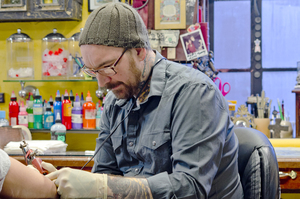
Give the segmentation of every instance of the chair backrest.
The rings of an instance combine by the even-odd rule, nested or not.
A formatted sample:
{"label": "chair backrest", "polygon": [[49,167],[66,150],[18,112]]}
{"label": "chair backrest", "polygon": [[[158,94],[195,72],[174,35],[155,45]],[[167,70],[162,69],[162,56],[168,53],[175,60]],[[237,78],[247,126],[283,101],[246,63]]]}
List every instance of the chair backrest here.
{"label": "chair backrest", "polygon": [[239,141],[238,166],[241,180],[244,192],[244,199],[276,199],[280,198],[280,188],[279,173],[278,164],[275,152],[273,146],[265,135],[259,131],[251,128],[239,127],[235,127],[234,131]]}
{"label": "chair backrest", "polygon": [[23,138],[22,129],[20,128],[4,127],[0,127],[0,149],[4,149],[5,146],[11,141],[21,141],[25,138]]}

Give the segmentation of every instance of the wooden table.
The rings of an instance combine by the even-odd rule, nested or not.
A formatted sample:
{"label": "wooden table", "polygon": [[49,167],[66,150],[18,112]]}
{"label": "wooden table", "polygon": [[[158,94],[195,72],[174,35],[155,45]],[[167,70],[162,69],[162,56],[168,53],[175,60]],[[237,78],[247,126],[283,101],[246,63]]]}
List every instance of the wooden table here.
{"label": "wooden table", "polygon": [[[283,172],[289,172],[293,170],[298,173],[297,174],[297,178],[293,180],[289,177],[281,178],[280,180],[280,184],[282,193],[300,193],[300,155],[299,157],[289,158],[283,158],[281,157],[277,158],[279,167],[279,170]],[[69,156],[71,155],[65,156],[54,156],[48,155],[50,156],[39,156],[41,157],[43,161],[48,162],[52,164],[59,169],[60,168],[65,167],[69,167],[77,169],[81,169],[81,167],[93,156],[83,156],[85,155],[80,156],[76,155],[77,156]],[[94,162],[92,159],[92,161],[88,163],[84,170],[91,171]],[[24,157],[19,155],[17,156],[10,155],[14,158],[25,164]]]}

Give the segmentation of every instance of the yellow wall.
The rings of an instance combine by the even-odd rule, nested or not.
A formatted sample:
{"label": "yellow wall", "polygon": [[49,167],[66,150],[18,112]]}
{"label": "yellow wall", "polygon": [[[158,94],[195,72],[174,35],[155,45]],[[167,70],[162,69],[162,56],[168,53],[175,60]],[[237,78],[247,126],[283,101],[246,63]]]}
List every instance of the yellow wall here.
{"label": "yellow wall", "polygon": [[[82,15],[82,21],[62,21],[40,22],[11,22],[13,23],[1,22],[0,25],[0,62],[1,66],[0,81],[0,92],[5,94],[5,103],[0,103],[0,109],[6,111],[7,118],[8,120],[8,104],[10,100],[11,92],[14,91],[17,95],[18,99],[22,99],[17,94],[21,88],[20,83],[16,82],[2,82],[7,79],[6,58],[6,39],[11,35],[17,32],[17,28],[21,28],[22,32],[28,34],[32,39],[34,43],[34,72],[35,80],[41,80],[41,46],[42,42],[41,39],[51,32],[53,32],[53,28],[56,28],[58,32],[62,34],[67,38],[71,37],[75,33],[80,32],[80,28],[83,28],[86,20],[89,14],[88,9],[88,0],[83,0]],[[27,82],[24,86],[31,85],[35,86],[39,89],[41,96],[42,94],[43,99],[49,100],[50,95],[55,96],[56,90],[59,90],[62,95],[67,88],[69,93],[71,88],[74,94],[84,92],[84,96],[86,96],[87,90],[90,90],[94,102],[99,101],[95,95],[95,91],[97,90],[97,82],[59,82],[55,83],[51,82]]]}
{"label": "yellow wall", "polygon": [[[35,80],[41,80],[41,52],[42,38],[53,31],[55,27],[59,33],[63,34],[66,38],[70,38],[75,33],[80,32],[80,28],[83,28],[86,20],[89,14],[88,9],[88,0],[83,0],[82,13],[82,21],[64,21],[36,22],[13,22],[9,23],[0,22],[0,62],[1,66],[0,81],[0,92],[5,94],[5,103],[0,103],[0,109],[6,111],[6,119],[8,119],[8,107],[12,90],[16,93],[18,100],[22,98],[18,97],[18,93],[21,89],[20,82],[2,82],[7,79],[6,58],[6,39],[13,34],[16,33],[18,28],[21,28],[22,32],[28,34],[32,39],[34,43],[34,72]],[[24,86],[32,85],[38,88],[43,99],[49,100],[51,94],[53,98],[58,89],[62,95],[66,88],[69,93],[72,88],[73,94],[84,92],[85,97],[89,89],[90,91],[94,102],[99,101],[95,94],[98,87],[96,81],[91,82],[26,82]],[[98,134],[67,134],[68,150],[94,150],[95,146],[95,139]],[[33,133],[33,139],[50,139],[50,134],[40,133]]]}

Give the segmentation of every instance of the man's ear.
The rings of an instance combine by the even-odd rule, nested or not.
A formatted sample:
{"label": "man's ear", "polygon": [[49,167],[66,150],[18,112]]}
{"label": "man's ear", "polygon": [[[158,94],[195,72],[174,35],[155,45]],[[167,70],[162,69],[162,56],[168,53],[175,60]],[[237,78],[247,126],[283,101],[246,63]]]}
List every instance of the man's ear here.
{"label": "man's ear", "polygon": [[148,51],[144,48],[135,48],[136,54],[137,52],[137,56],[141,62],[142,61],[145,59],[147,52]]}

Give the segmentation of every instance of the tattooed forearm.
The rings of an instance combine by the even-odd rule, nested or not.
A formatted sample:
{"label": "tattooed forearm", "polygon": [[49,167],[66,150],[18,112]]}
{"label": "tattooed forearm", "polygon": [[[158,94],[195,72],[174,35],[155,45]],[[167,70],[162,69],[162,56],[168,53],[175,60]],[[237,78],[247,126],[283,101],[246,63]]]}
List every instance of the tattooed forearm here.
{"label": "tattooed forearm", "polygon": [[107,198],[114,199],[153,199],[147,180],[144,178],[132,178],[113,176],[108,176],[108,187]]}

